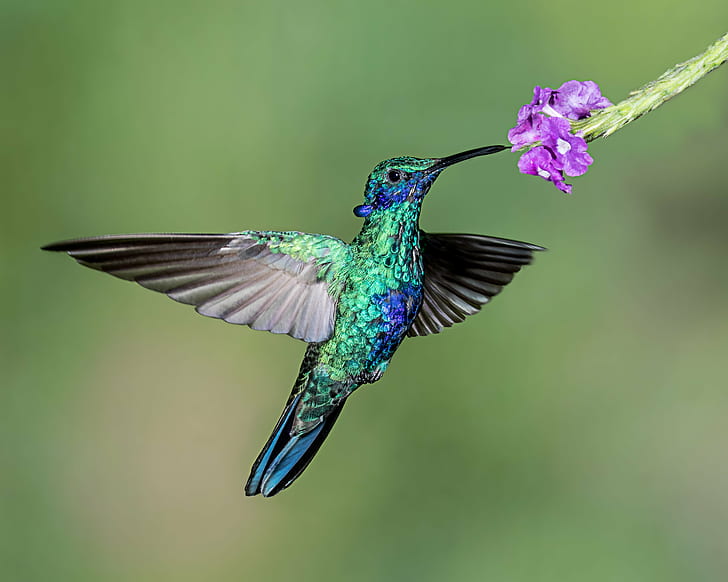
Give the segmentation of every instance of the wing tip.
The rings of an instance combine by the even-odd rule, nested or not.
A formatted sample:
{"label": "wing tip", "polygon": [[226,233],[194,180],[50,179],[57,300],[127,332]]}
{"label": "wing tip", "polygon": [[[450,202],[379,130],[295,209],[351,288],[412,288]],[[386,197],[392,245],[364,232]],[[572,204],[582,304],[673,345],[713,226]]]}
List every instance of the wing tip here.
{"label": "wing tip", "polygon": [[45,251],[55,251],[53,252],[62,251],[67,251],[67,243],[70,241],[60,241],[58,242],[50,243],[40,247],[40,250]]}
{"label": "wing tip", "polygon": [[80,248],[85,248],[118,244],[133,245],[159,243],[171,243],[185,241],[204,242],[212,240],[230,240],[240,233],[228,233],[224,234],[216,233],[137,233],[135,234],[111,234],[67,239],[42,246],[40,250],[57,251],[71,251]]}
{"label": "wing tip", "polygon": [[503,246],[507,247],[524,249],[539,252],[548,250],[547,248],[536,244],[520,241],[495,237],[491,237],[495,243],[499,243]]}

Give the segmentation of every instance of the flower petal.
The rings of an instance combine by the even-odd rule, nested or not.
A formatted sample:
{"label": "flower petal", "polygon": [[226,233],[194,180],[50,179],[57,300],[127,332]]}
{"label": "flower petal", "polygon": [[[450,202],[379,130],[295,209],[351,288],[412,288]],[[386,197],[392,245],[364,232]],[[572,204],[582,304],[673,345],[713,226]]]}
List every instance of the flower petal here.
{"label": "flower petal", "polygon": [[541,143],[555,153],[556,162],[567,176],[578,176],[584,174],[593,161],[592,157],[587,152],[587,142],[580,136],[570,133],[570,125],[567,120],[559,118],[548,118],[543,121]]}
{"label": "flower petal", "polygon": [[571,193],[571,185],[566,184],[558,161],[551,150],[544,146],[538,146],[522,154],[518,162],[518,166],[521,173],[539,176],[548,181],[552,182],[559,189],[567,193]]}
{"label": "flower petal", "polygon": [[555,97],[552,106],[554,110],[568,118],[576,120],[585,118],[589,116],[590,111],[611,106],[612,104],[607,98],[602,95],[598,84],[592,81],[588,81],[582,82],[574,80],[563,83],[555,93]]}
{"label": "flower petal", "polygon": [[514,151],[525,145],[536,142],[541,140],[541,126],[545,118],[542,115],[533,113],[530,105],[524,105],[519,112],[518,124],[508,132],[508,139],[515,146],[511,149]]}

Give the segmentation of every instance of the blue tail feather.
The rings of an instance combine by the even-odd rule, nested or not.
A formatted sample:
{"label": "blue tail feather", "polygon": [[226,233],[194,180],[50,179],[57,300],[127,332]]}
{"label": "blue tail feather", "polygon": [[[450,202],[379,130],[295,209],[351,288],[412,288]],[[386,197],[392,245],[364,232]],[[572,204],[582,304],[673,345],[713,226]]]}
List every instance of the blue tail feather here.
{"label": "blue tail feather", "polygon": [[289,433],[292,425],[294,413],[302,394],[299,394],[288,403],[275,427],[271,436],[256,460],[251,470],[251,473],[245,487],[245,491],[246,495],[255,495],[261,492],[261,484],[264,476],[274,452],[277,454],[285,445],[285,441],[281,438],[284,433]]}
{"label": "blue tail feather", "polygon": [[300,475],[310,462],[327,436],[340,413],[344,402],[322,419],[320,423],[307,432],[299,435],[291,436],[291,430],[295,418],[294,414],[301,397],[300,393],[288,403],[272,434],[253,466],[245,490],[246,495],[255,495],[261,493],[266,497],[274,495],[287,487]]}

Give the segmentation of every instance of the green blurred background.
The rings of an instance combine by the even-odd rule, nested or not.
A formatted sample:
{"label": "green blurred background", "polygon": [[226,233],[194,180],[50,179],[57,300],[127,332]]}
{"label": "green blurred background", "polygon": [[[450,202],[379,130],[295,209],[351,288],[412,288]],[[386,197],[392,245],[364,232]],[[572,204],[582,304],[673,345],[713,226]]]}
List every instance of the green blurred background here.
{"label": "green blurred background", "polygon": [[295,486],[274,499],[244,498],[241,487],[284,402],[304,351],[302,343],[197,316],[187,307],[38,250],[43,243],[76,236],[145,231],[224,232],[246,229],[295,229],[352,238],[361,223],[351,215],[373,164],[393,155],[438,156],[502,141],[535,83],[554,87],[571,78],[596,80],[614,102],[676,62],[697,54],[728,28],[726,0],[586,3],[569,0],[548,2],[198,2],[2,0],[0,26],[2,70],[1,355],[0,578],[11,581],[82,580],[336,580],[653,581],[723,581],[728,571],[728,383],[725,376],[728,347],[728,203],[725,136],[728,129],[728,68],[721,69],[669,104],[591,148],[597,162],[568,197],[539,179],[519,175],[508,153],[471,161],[443,174],[425,204],[422,225],[432,231],[473,232],[526,240],[549,247],[485,312],[442,334],[405,342],[382,382],[357,392],[319,456]]}

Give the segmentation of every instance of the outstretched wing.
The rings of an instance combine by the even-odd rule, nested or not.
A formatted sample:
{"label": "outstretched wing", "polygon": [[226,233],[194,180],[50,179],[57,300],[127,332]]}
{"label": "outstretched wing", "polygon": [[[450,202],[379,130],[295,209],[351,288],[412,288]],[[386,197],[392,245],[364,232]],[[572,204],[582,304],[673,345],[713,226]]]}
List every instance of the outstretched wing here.
{"label": "outstretched wing", "polygon": [[539,246],[511,240],[471,234],[429,234],[421,231],[422,255],[424,271],[424,294],[421,308],[408,332],[408,336],[422,336],[439,332],[444,328],[463,321],[467,316],[478,312],[480,308],[507,285],[522,266],[531,263],[534,251],[546,250]]}
{"label": "outstretched wing", "polygon": [[164,293],[178,302],[194,305],[199,313],[237,324],[245,324],[255,329],[287,334],[307,342],[320,342],[329,338],[333,332],[335,309],[339,289],[334,276],[349,254],[348,245],[334,237],[294,232],[267,232],[245,231],[231,234],[158,234],[114,235],[64,241],[45,246],[44,250],[65,251],[81,264],[139,284],[147,288]]}

